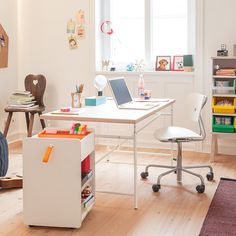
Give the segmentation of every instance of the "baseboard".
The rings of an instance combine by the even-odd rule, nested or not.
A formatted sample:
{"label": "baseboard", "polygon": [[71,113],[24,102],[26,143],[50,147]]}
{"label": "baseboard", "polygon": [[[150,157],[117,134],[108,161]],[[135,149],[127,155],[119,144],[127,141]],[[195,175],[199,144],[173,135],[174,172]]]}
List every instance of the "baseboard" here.
{"label": "baseboard", "polygon": [[22,140],[22,136],[23,137],[19,132],[11,132],[13,133],[9,133],[8,132],[7,137],[8,144],[14,143],[20,140]]}
{"label": "baseboard", "polygon": [[17,140],[16,140],[9,143],[8,144],[9,149],[14,149],[19,147],[20,145],[21,147],[22,141],[21,139]]}

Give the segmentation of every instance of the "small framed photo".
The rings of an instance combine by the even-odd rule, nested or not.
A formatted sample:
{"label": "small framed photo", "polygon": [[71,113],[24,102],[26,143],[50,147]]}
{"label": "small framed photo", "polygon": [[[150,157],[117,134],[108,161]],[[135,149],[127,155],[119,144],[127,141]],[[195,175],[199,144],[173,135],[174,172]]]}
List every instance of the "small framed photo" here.
{"label": "small framed photo", "polygon": [[72,108],[81,108],[81,93],[74,92],[76,93],[71,93],[72,99]]}
{"label": "small framed photo", "polygon": [[174,56],[173,59],[173,70],[176,71],[184,71],[184,68],[183,63],[184,65],[183,60],[183,56]]}
{"label": "small framed photo", "polygon": [[157,56],[156,59],[156,71],[170,71],[171,69],[171,56]]}

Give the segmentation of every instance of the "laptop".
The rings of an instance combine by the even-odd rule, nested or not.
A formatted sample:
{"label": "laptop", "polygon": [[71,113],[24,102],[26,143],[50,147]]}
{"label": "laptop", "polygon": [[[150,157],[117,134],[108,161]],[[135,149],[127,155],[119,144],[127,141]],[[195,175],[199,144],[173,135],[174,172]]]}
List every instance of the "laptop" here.
{"label": "laptop", "polygon": [[131,96],[126,83],[124,77],[118,77],[116,78],[108,79],[108,83],[111,89],[113,97],[118,108],[123,109],[132,109],[143,110],[147,110],[160,105],[160,103],[156,102],[142,102],[134,101]]}

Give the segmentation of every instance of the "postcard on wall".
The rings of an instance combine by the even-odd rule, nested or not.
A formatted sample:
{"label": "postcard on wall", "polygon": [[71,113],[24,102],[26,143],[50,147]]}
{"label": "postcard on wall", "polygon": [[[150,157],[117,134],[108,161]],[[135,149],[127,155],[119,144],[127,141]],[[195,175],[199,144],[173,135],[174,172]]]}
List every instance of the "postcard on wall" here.
{"label": "postcard on wall", "polygon": [[80,9],[77,13],[76,17],[77,23],[78,27],[77,25],[77,30],[76,30],[78,38],[79,39],[84,39],[85,37],[85,15],[84,11]]}
{"label": "postcard on wall", "polygon": [[77,39],[75,35],[71,35],[68,39],[70,49],[74,49],[78,48],[79,45],[78,44]]}
{"label": "postcard on wall", "polygon": [[78,39],[84,39],[85,37],[85,29],[83,25],[80,25],[79,27],[78,25],[77,32]]}
{"label": "postcard on wall", "polygon": [[85,15],[84,11],[80,9],[77,13],[76,16],[77,24],[80,25],[84,25],[85,23]]}
{"label": "postcard on wall", "polygon": [[71,19],[67,22],[67,33],[74,34],[75,33],[76,23],[76,22]]}

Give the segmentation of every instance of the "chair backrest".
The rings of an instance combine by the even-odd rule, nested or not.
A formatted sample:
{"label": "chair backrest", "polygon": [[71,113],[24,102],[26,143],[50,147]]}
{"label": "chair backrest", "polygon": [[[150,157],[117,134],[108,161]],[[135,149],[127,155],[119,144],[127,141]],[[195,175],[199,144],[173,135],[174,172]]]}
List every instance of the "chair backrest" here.
{"label": "chair backrest", "polygon": [[195,122],[198,122],[200,131],[200,134],[203,138],[204,139],[206,135],[201,112],[207,101],[207,96],[204,95],[199,93],[194,93],[190,94],[187,100],[187,105],[188,115],[191,120]]}
{"label": "chair backrest", "polygon": [[25,87],[26,91],[30,91],[31,93],[35,98],[36,102],[36,104],[40,106],[44,106],[43,99],[44,94],[46,86],[46,78],[42,75],[35,75],[29,74],[31,75],[27,75],[25,79]]}

